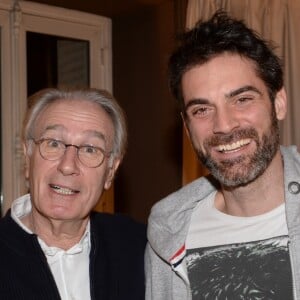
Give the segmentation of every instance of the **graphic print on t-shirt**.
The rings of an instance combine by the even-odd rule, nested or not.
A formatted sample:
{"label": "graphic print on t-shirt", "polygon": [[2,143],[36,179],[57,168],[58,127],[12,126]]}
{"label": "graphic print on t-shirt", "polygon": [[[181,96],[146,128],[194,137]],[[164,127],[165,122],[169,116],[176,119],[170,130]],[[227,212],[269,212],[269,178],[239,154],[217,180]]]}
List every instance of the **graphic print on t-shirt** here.
{"label": "graphic print on t-shirt", "polygon": [[200,300],[204,299],[213,300],[236,300],[240,299],[251,300],[293,300],[293,295],[291,269],[288,248],[288,236],[282,236],[258,241],[233,244],[187,250],[187,260],[188,274],[191,286],[193,300]]}

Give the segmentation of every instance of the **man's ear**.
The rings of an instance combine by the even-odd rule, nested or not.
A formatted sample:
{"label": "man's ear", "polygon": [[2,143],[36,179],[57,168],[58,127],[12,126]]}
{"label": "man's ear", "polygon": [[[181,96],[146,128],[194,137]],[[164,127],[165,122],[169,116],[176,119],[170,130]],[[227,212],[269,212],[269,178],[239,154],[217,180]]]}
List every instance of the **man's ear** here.
{"label": "man's ear", "polygon": [[277,93],[274,101],[274,105],[277,119],[279,120],[283,120],[285,118],[287,111],[287,96],[284,87],[279,91]]}
{"label": "man's ear", "polygon": [[24,172],[25,170],[25,178],[28,179],[29,179],[29,174],[30,162],[29,147],[31,146],[25,143],[22,144],[23,148],[23,152],[25,161]]}
{"label": "man's ear", "polygon": [[188,123],[187,117],[185,117],[183,112],[179,113],[181,114],[181,117],[183,122],[184,128],[186,133],[190,140],[190,134],[188,126],[187,122]]}
{"label": "man's ear", "polygon": [[114,159],[114,161],[111,167],[109,167],[108,172],[106,176],[106,179],[104,185],[104,189],[107,190],[109,189],[112,183],[117,170],[120,164],[121,160],[119,159]]}

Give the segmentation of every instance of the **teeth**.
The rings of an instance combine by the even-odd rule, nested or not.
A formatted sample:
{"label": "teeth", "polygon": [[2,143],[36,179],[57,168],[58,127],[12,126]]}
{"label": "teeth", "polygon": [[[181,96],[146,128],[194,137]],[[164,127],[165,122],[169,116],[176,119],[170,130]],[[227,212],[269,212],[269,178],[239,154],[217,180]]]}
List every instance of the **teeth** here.
{"label": "teeth", "polygon": [[60,194],[67,195],[75,194],[77,192],[75,191],[67,188],[63,188],[59,186],[55,185],[51,185],[52,188],[56,190],[56,192]]}
{"label": "teeth", "polygon": [[250,143],[250,139],[244,139],[240,140],[231,144],[219,145],[217,148],[217,150],[221,152],[232,151],[237,149],[245,145]]}

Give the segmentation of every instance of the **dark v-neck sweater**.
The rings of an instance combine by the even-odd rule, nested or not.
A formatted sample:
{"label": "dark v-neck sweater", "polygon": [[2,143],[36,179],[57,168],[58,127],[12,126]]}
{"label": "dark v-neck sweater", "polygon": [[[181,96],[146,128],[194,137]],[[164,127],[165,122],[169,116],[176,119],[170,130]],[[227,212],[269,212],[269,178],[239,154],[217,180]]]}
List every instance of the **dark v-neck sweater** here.
{"label": "dark v-neck sweater", "polygon": [[[90,278],[91,300],[144,300],[144,252],[146,240],[145,226],[123,216],[98,213],[91,213],[91,241],[90,264]],[[60,300],[58,289],[36,235],[27,233],[13,220],[8,212],[6,216],[0,220],[0,300]]]}

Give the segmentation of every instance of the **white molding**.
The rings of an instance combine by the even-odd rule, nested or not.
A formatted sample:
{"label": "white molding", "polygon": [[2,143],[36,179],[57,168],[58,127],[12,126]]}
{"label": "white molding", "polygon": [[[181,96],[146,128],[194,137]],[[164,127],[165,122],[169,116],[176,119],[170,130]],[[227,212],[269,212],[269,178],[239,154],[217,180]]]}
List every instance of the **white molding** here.
{"label": "white molding", "polygon": [[26,55],[25,34],[22,23],[23,14],[17,0],[16,1],[11,12],[11,49],[12,53],[11,60],[11,84],[12,90],[11,94],[12,108],[12,129],[13,133],[12,137],[12,141],[14,148],[12,165],[11,167],[13,171],[14,180],[7,188],[12,189],[12,198],[8,199],[4,198],[5,204],[9,206],[13,199],[25,193],[24,166],[21,142],[21,137],[22,123],[27,105],[27,95],[26,72]]}
{"label": "white molding", "polygon": [[[6,211],[8,209],[10,202],[13,197],[13,192],[12,183],[14,182],[15,178],[12,166],[14,162],[14,143],[13,139],[14,135],[13,128],[13,114],[12,92],[11,84],[12,80],[11,71],[11,48],[10,15],[8,11],[1,11],[0,12],[1,40],[1,108],[2,152],[2,193],[1,197],[2,205],[2,211]],[[3,3],[1,3],[1,8],[3,8]]]}
{"label": "white molding", "polygon": [[94,26],[100,26],[105,22],[110,22],[109,18],[92,14],[86,12],[82,12],[74,10],[57,7],[44,4],[34,3],[36,2],[24,1],[20,0],[19,2],[22,12],[32,16],[36,16],[69,22],[73,22],[77,24],[84,24]]}

